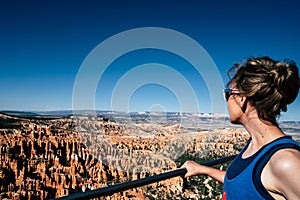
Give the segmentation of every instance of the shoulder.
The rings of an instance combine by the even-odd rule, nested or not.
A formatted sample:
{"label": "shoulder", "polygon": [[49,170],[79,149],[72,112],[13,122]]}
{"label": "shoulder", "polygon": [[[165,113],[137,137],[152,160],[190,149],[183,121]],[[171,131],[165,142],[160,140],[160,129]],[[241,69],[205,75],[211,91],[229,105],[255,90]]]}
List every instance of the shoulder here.
{"label": "shoulder", "polygon": [[300,177],[300,148],[297,142],[293,141],[288,138],[283,138],[271,143],[269,148],[266,153],[262,155],[261,159],[257,162],[257,166],[262,167],[260,176],[261,175],[260,179],[263,185],[268,192],[276,199],[280,199],[284,197],[286,199],[300,199],[299,179]]}
{"label": "shoulder", "polygon": [[288,199],[300,199],[299,179],[300,177],[300,151],[296,149],[292,149],[288,148],[286,149],[282,149],[276,152],[271,158],[269,164],[269,168],[271,173],[271,177],[268,177],[273,181],[272,185],[279,193],[283,195]]}
{"label": "shoulder", "polygon": [[290,148],[285,148],[287,149],[283,149],[279,150],[271,157],[270,162],[270,167],[271,167],[273,172],[275,172],[279,174],[288,174],[295,170],[293,169],[298,169],[299,171],[298,173],[300,173],[300,152],[299,150]]}

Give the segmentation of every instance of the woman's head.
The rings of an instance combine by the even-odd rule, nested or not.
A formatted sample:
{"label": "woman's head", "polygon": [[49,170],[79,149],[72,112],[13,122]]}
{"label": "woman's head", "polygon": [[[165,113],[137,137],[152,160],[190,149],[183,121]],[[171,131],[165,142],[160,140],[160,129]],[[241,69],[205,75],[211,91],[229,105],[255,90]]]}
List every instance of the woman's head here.
{"label": "woman's head", "polygon": [[265,121],[271,122],[272,124],[277,125],[276,120],[281,111],[287,111],[287,105],[293,102],[297,97],[299,90],[299,73],[295,62],[287,59],[282,62],[273,60],[268,57],[260,57],[258,58],[250,58],[243,64],[236,64],[227,72],[229,73],[234,72],[235,74],[228,84],[229,88],[233,86],[242,94],[246,97],[248,102],[257,110],[259,118]]}

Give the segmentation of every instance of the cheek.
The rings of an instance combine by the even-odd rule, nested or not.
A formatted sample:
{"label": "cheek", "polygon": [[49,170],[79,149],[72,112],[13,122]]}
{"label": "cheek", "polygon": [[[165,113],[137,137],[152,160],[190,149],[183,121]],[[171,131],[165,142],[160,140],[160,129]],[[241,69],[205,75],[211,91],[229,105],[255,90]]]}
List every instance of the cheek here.
{"label": "cheek", "polygon": [[233,124],[239,124],[240,122],[240,120],[238,119],[240,119],[238,115],[235,113],[230,113],[230,122]]}
{"label": "cheek", "polygon": [[238,120],[237,116],[236,116],[232,114],[230,114],[230,122],[234,124],[238,122]]}
{"label": "cheek", "polygon": [[239,123],[239,117],[240,117],[239,113],[239,109],[234,105],[233,106],[233,102],[229,101],[228,104],[228,108],[230,120],[230,122],[235,124],[238,123]]}

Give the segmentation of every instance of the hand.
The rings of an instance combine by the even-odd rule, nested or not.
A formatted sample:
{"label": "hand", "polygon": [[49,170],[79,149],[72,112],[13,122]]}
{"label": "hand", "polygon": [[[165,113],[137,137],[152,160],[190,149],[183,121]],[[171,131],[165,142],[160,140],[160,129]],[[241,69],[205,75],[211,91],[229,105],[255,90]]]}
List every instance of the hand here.
{"label": "hand", "polygon": [[186,178],[189,177],[201,174],[206,174],[204,169],[208,167],[199,164],[193,161],[187,161],[180,167],[182,168],[186,168],[187,170],[187,172],[184,177]]}
{"label": "hand", "polygon": [[202,165],[199,164],[193,161],[186,161],[182,166],[181,168],[185,168],[187,169],[187,173],[185,174],[185,178],[192,176],[203,174],[207,175],[218,181],[222,183],[224,183],[224,179],[226,171],[221,170],[206,166]]}

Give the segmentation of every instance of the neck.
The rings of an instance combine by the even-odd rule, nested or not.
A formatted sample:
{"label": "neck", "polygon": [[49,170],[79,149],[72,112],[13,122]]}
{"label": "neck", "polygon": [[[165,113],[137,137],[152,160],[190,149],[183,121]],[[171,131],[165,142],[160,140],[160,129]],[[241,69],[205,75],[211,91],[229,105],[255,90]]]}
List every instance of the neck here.
{"label": "neck", "polygon": [[263,121],[258,118],[256,110],[245,116],[245,117],[242,121],[243,125],[250,135],[252,140],[251,142],[254,148],[259,148],[272,141],[276,139],[285,135],[281,130],[280,128],[270,123],[263,122]]}

